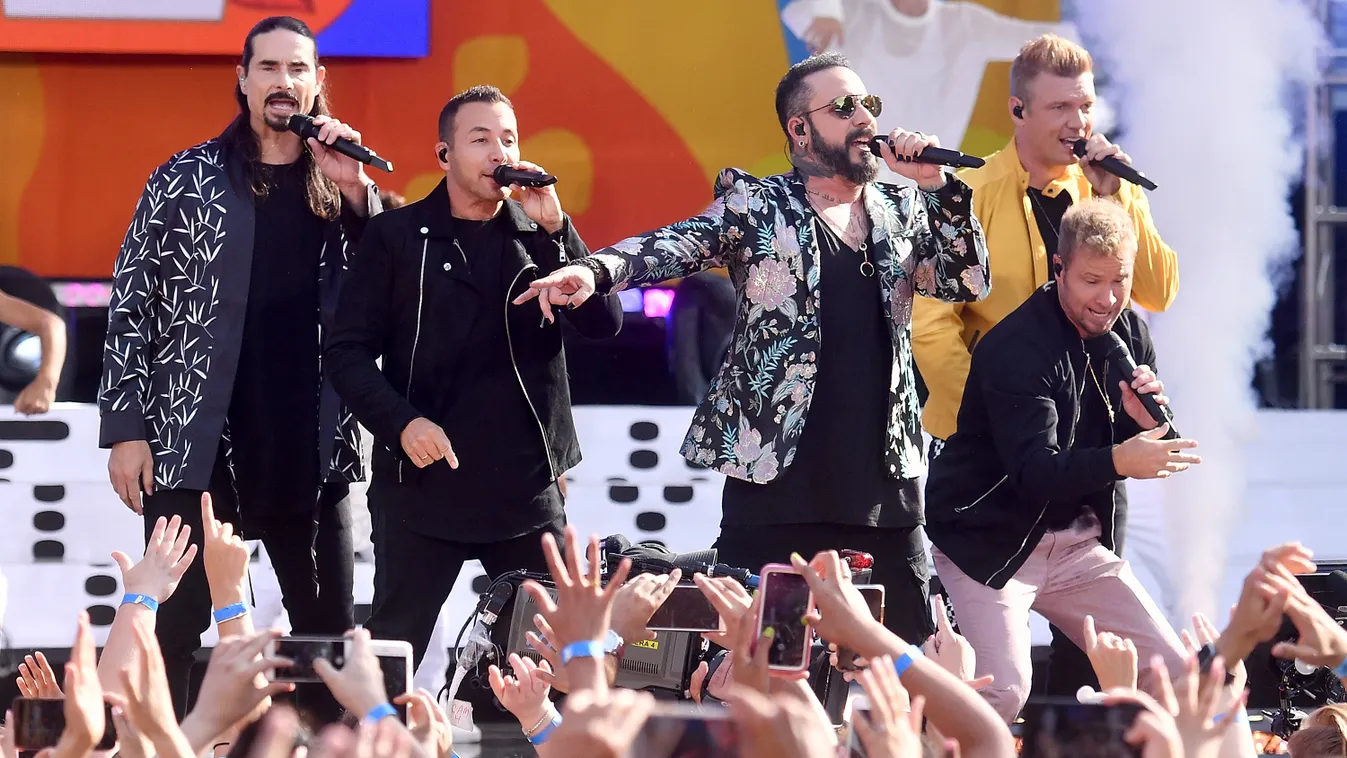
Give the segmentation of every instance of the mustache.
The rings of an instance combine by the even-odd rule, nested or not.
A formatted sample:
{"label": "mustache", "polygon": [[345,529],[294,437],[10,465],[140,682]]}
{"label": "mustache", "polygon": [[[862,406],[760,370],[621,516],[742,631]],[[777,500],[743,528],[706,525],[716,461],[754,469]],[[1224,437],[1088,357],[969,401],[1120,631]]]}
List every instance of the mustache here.
{"label": "mustache", "polygon": [[273,102],[290,102],[298,105],[297,98],[291,94],[278,92],[267,96],[264,104],[269,104]]}

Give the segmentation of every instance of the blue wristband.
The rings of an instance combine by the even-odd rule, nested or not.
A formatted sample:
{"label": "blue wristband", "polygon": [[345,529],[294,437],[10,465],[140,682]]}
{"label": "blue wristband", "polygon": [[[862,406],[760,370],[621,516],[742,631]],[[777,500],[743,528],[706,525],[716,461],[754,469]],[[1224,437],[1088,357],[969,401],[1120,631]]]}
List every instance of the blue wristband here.
{"label": "blue wristband", "polygon": [[909,644],[908,649],[894,661],[894,669],[899,678],[911,667],[917,658],[925,657],[920,648],[915,645]]}
{"label": "blue wristband", "polygon": [[[1248,725],[1248,719],[1247,712],[1243,710],[1239,710],[1236,715],[1235,721],[1237,724]],[[1213,724],[1220,723],[1224,720],[1225,714],[1223,713],[1217,713],[1212,718]]]}
{"label": "blue wristband", "polygon": [[365,720],[369,722],[376,722],[388,717],[397,715],[396,709],[390,703],[386,702],[375,707],[366,715]]}
{"label": "blue wristband", "polygon": [[549,738],[551,733],[562,723],[562,717],[558,712],[552,721],[545,727],[535,735],[527,738],[529,743],[535,747],[544,744]]}
{"label": "blue wristband", "polygon": [[216,623],[218,624],[239,618],[247,614],[248,610],[246,604],[239,602],[213,611],[213,617]]}
{"label": "blue wristband", "polygon": [[142,594],[128,593],[123,596],[121,603],[122,605],[129,604],[136,604],[141,605],[156,613],[159,608],[159,602],[152,597]]}
{"label": "blue wristband", "polygon": [[1347,658],[1343,658],[1345,659],[1333,669],[1334,674],[1340,679],[1347,680]]}
{"label": "blue wristband", "polygon": [[579,657],[602,658],[605,654],[605,646],[603,641],[582,641],[565,646],[561,652],[561,662],[563,666],[568,664],[572,660]]}

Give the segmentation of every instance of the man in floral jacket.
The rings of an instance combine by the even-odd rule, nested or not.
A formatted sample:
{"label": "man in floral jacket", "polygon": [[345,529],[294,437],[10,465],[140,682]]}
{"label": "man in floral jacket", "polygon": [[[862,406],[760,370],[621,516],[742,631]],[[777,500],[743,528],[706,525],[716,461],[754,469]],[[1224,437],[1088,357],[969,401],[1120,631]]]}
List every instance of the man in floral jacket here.
{"label": "man in floral jacket", "polygon": [[738,293],[738,315],[728,357],[697,411],[682,450],[688,459],[726,474],[718,559],[750,569],[827,549],[858,549],[875,555],[874,582],[886,585],[888,627],[918,644],[935,630],[927,604],[927,564],[921,530],[924,517],[917,480],[926,471],[912,358],[910,323],[913,293],[950,301],[976,301],[988,294],[987,250],[968,187],[936,166],[910,161],[936,138],[895,129],[883,157],[890,169],[917,182],[918,189],[875,183],[880,161],[868,149],[881,107],[841,55],[825,53],[794,65],[781,81],[775,94],[778,119],[789,140],[794,172],[762,179],[728,168],[719,176],[714,204],[698,216],[619,243],[536,282],[517,304],[536,296],[554,305],[577,305],[592,295],[684,276],[714,266],[727,266]]}

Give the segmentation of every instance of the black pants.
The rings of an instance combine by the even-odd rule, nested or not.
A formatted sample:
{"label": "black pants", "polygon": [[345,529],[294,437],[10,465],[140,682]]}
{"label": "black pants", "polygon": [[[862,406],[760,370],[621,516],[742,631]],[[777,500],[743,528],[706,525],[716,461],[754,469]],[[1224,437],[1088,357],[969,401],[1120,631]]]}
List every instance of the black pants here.
{"label": "black pants", "polygon": [[885,586],[885,626],[906,641],[919,645],[936,631],[928,600],[929,576],[921,528],[882,528],[829,524],[792,524],[764,526],[723,526],[716,545],[718,562],[756,572],[767,563],[789,563],[791,554],[797,552],[808,560],[820,551],[850,549],[867,552],[874,556],[871,583]]}
{"label": "black pants", "polygon": [[564,515],[548,525],[522,536],[491,543],[463,543],[439,539],[412,531],[402,520],[388,516],[388,507],[379,502],[380,498],[397,496],[396,487],[369,491],[375,556],[374,594],[370,616],[364,626],[375,639],[409,641],[413,650],[413,668],[418,667],[423,658],[443,606],[457,580],[465,560],[478,559],[491,579],[514,570],[547,573],[548,567],[542,550],[541,537],[550,532],[560,541],[565,522]]}
{"label": "black pants", "polygon": [[[274,568],[294,634],[340,635],[354,627],[352,526],[347,483],[328,483],[324,485],[314,514],[250,514],[250,520],[262,524],[255,533],[243,534],[246,539],[261,539]],[[201,490],[156,490],[155,495],[144,497],[144,522],[147,541],[158,518],[178,515],[191,529],[190,542],[198,546],[198,554],[171,597],[160,605],[155,632],[162,650],[175,710],[180,721],[195,697],[189,693],[191,669],[196,651],[201,648],[200,635],[212,624],[212,601],[200,551],[202,544]],[[217,519],[239,524],[239,510],[226,467],[217,463],[209,487]]]}

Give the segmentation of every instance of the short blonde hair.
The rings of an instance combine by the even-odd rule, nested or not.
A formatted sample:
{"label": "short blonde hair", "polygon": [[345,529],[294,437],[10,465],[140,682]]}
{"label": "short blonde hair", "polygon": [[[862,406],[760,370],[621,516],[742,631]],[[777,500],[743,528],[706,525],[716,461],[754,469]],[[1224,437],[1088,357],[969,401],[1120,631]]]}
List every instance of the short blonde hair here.
{"label": "short blonde hair", "polygon": [[1027,103],[1030,83],[1039,75],[1045,73],[1063,77],[1076,77],[1093,71],[1093,61],[1090,53],[1081,46],[1065,38],[1052,34],[1045,34],[1025,44],[1011,64],[1010,83],[1011,95]]}
{"label": "short blonde hair", "polygon": [[1075,253],[1082,248],[1087,248],[1093,252],[1119,258],[1134,257],[1137,245],[1135,228],[1132,220],[1120,204],[1112,200],[1101,198],[1092,198],[1072,205],[1062,217],[1059,231],[1058,254],[1061,258],[1063,269],[1067,266]]}

